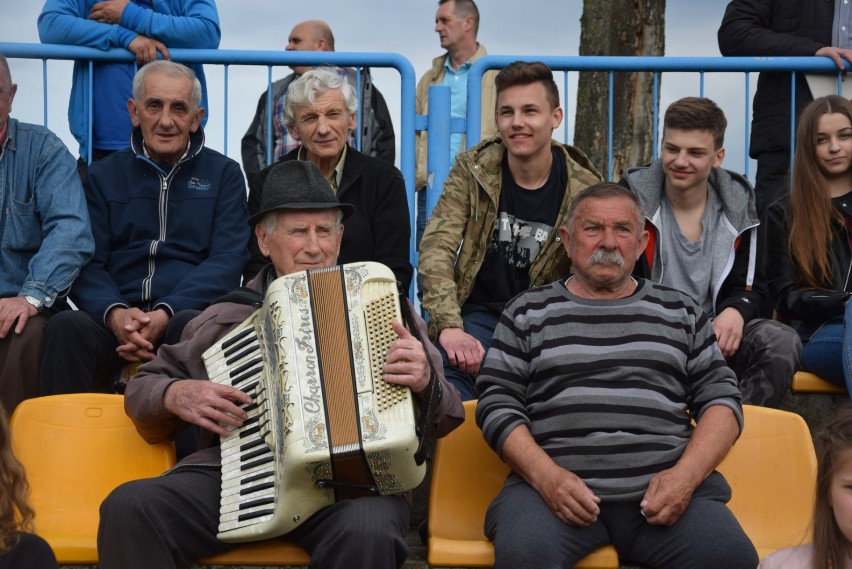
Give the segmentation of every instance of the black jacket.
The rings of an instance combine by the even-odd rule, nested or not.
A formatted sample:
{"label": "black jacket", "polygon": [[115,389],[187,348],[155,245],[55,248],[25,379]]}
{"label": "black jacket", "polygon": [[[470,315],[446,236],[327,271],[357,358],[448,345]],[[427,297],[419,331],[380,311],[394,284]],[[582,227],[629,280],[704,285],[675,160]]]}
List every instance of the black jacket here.
{"label": "black jacket", "polygon": [[[846,301],[852,291],[852,256],[845,228],[838,225],[831,244],[832,282],[829,290],[801,288],[798,283],[798,275],[788,251],[788,233],[787,216],[789,201],[785,196],[770,205],[768,212],[768,233],[778,237],[768,241],[768,266],[770,291],[778,313],[793,320],[792,325],[803,340],[809,339],[823,323],[834,317],[843,315]],[[832,199],[832,205],[848,216],[852,214],[852,195]]]}
{"label": "black jacket", "polygon": [[[831,45],[834,10],[834,0],[733,0],[728,5],[718,32],[719,49],[724,56],[813,56],[820,48]],[[754,159],[765,151],[787,149],[790,141],[790,73],[771,73],[761,72],[759,78],[753,104],[753,120],[749,153]],[[803,73],[797,73],[796,78],[796,117],[812,99]]]}
{"label": "black jacket", "polygon": [[[340,202],[352,204],[356,210],[344,220],[344,234],[338,259],[341,264],[362,261],[373,261],[382,263],[389,267],[407,291],[411,281],[413,270],[409,260],[410,228],[408,201],[403,178],[399,170],[385,161],[362,154],[348,146],[341,180],[337,195]],[[264,182],[272,166],[260,171],[251,181],[249,197],[250,217],[260,210]],[[269,260],[259,251],[256,236],[252,231],[249,247],[252,255],[244,274],[246,281],[257,274]],[[280,162],[297,159],[298,148],[280,158]]]}

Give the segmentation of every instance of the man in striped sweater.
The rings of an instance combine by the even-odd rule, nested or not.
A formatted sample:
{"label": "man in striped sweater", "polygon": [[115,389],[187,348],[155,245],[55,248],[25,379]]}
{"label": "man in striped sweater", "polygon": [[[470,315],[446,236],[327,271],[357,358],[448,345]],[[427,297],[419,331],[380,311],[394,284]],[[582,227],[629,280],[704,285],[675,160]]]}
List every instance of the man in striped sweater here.
{"label": "man in striped sweater", "polygon": [[476,419],[488,442],[514,471],[486,514],[485,530],[495,547],[496,567],[570,567],[596,548],[612,542],[622,559],[656,568],[754,568],[758,562],[756,551],[725,503],[731,498],[730,487],[716,469],[742,429],[741,395],[734,374],[726,365],[705,312],[688,295],[650,281],[632,279],[631,270],[648,241],[641,204],[627,188],[605,182],[583,190],[574,198],[560,235],[575,272],[570,278],[524,292],[509,303],[502,314],[476,386],[480,396]]}

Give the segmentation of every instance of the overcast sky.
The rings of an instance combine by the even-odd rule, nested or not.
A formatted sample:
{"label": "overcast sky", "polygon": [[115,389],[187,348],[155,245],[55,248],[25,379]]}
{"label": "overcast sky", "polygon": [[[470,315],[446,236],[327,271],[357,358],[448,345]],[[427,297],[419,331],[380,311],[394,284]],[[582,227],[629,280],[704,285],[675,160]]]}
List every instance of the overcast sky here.
{"label": "overcast sky", "polygon": [[[323,19],[332,26],[338,51],[396,52],[410,60],[419,78],[441,52],[434,26],[437,0],[218,0],[222,36],[220,48],[243,50],[282,50],[293,25],[305,19]],[[479,39],[493,55],[578,55],[582,0],[479,0],[481,19]],[[669,0],[666,13],[666,56],[719,56],[716,34],[727,0],[706,0],[699,2]],[[227,154],[239,161],[239,142],[252,119],[259,94],[266,88],[266,67],[232,67],[230,72]],[[742,75],[708,74],[705,78],[705,95],[715,99],[729,116],[726,167],[742,172],[744,168],[743,126],[745,114]],[[10,60],[14,81],[19,84],[12,115],[24,121],[42,123],[44,106],[41,61]],[[39,43],[36,21],[43,2],[36,0],[0,0],[0,42]],[[64,61],[49,64],[48,126],[60,135],[76,156],[77,146],[67,129],[67,94],[70,88],[71,64]],[[225,146],[224,97],[223,71],[220,66],[206,65],[211,116],[206,128],[208,145],[222,152]],[[671,74],[662,78],[661,109],[681,96],[698,95],[699,83],[698,74]],[[398,131],[399,117],[399,82],[396,70],[374,70],[374,81],[387,100]],[[273,80],[291,72],[286,68],[273,69]],[[574,126],[573,109],[569,102],[568,125]],[[576,74],[569,74],[569,85],[576,85]]]}

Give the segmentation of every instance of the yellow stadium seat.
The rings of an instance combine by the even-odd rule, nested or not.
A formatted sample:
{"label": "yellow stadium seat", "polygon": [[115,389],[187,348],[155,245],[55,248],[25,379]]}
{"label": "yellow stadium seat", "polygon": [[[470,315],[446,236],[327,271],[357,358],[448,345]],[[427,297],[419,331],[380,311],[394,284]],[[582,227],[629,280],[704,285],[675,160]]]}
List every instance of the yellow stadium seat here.
{"label": "yellow stadium seat", "polygon": [[283,538],[275,538],[258,542],[243,544],[228,552],[211,557],[202,559],[198,562],[203,565],[246,565],[250,566],[289,565],[307,565],[310,559],[308,554],[299,546]]}
{"label": "yellow stadium seat", "polygon": [[728,505],[755,546],[760,558],[782,548],[810,542],[810,524],[816,480],[816,458],[810,432],[804,420],[797,414],[774,409],[745,405],[744,410],[744,429],[738,441],[718,468],[732,488],[732,499]]}
{"label": "yellow stadium seat", "polygon": [[846,386],[836,384],[823,379],[816,375],[808,372],[799,371],[794,374],[790,390],[794,393],[815,393],[842,394],[847,392]]}
{"label": "yellow stadium seat", "polygon": [[158,475],[175,465],[174,447],[170,442],[150,446],[138,434],[124,410],[123,395],[88,393],[44,397],[26,400],[17,407],[11,418],[10,427],[15,453],[26,469],[31,488],[30,503],[35,512],[35,529],[52,547],[60,564],[90,564],[98,561],[96,543],[100,504],[110,491],[126,481]]}
{"label": "yellow stadium seat", "polygon": [[[429,517],[428,564],[432,567],[491,567],[494,562],[493,546],[483,533],[484,519],[487,507],[502,487],[509,469],[486,444],[474,418],[476,401],[464,402],[466,421],[446,437],[437,441],[432,470],[429,504]],[[617,555],[613,546],[607,546],[592,553],[577,564],[577,568],[592,569],[619,568]]]}

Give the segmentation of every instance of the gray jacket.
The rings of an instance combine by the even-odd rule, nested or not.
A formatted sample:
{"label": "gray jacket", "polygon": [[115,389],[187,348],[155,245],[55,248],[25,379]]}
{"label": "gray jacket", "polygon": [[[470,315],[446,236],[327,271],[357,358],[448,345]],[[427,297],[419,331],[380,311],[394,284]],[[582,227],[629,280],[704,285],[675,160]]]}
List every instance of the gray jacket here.
{"label": "gray jacket", "polygon": [[[738,174],[721,168],[713,168],[708,179],[722,205],[723,211],[715,238],[714,251],[715,256],[711,271],[714,316],[730,306],[737,308],[746,322],[761,315],[767,307],[767,291],[763,263],[762,232],[758,230],[759,222],[756,211],[754,192],[746,179]],[[632,190],[640,197],[645,213],[647,229],[651,237],[643,257],[637,263],[633,274],[650,279],[655,282],[662,282],[666,264],[659,247],[661,206],[665,183],[665,176],[660,159],[650,165],[631,169],[625,173],[621,183]]]}

